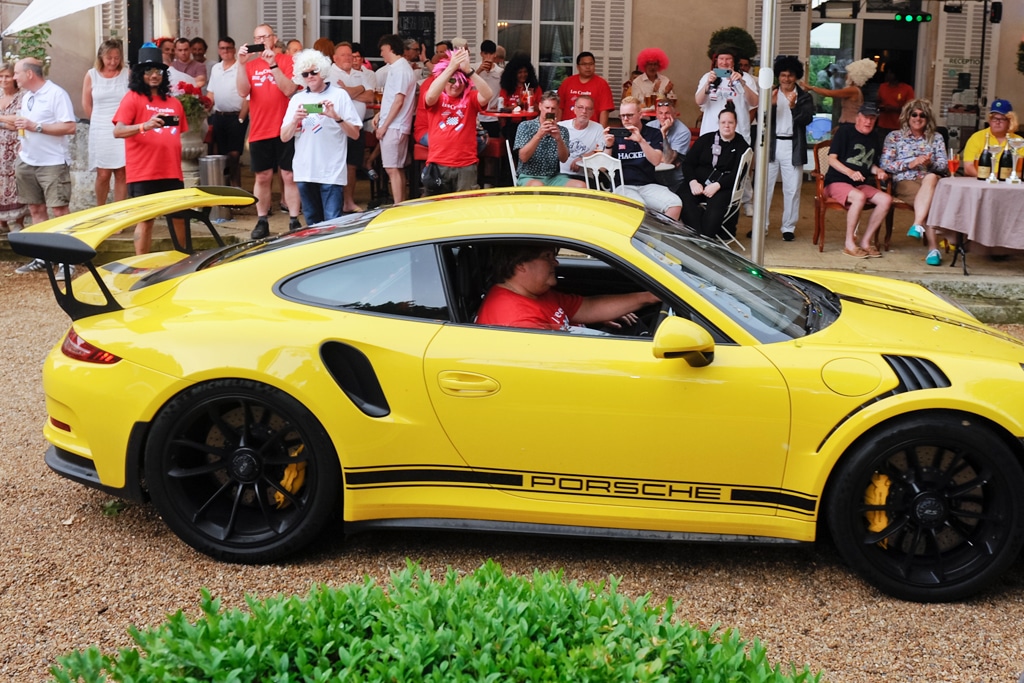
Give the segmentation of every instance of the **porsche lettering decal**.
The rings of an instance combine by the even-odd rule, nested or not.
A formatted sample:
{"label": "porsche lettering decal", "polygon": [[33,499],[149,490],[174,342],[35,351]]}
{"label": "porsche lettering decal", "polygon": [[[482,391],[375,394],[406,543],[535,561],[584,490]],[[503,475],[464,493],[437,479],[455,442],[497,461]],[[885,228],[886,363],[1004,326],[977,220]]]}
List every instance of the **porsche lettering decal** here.
{"label": "porsche lettering decal", "polygon": [[379,488],[421,486],[471,487],[490,486],[501,490],[561,495],[718,505],[725,504],[786,509],[812,515],[817,507],[817,497],[799,492],[768,488],[759,488],[702,482],[626,479],[544,472],[521,472],[445,467],[416,466],[381,469],[350,469],[345,472],[346,487],[355,488]]}

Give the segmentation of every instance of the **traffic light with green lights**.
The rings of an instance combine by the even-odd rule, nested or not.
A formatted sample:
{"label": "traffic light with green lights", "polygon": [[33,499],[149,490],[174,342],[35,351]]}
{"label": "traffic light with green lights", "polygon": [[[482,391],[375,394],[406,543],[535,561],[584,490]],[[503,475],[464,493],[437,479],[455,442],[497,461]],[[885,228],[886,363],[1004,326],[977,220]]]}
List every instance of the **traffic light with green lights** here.
{"label": "traffic light with green lights", "polygon": [[898,23],[906,23],[913,24],[925,22],[929,22],[933,19],[931,13],[917,13],[895,13],[895,21]]}

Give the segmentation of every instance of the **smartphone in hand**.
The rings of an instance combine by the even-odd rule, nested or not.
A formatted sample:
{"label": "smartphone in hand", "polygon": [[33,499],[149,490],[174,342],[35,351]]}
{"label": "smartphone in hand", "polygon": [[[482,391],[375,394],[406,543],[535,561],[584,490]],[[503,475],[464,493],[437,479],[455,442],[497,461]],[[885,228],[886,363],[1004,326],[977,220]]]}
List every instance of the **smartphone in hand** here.
{"label": "smartphone in hand", "polygon": [[713,71],[717,77],[724,79],[728,79],[732,74],[732,70],[723,68],[715,68]]}
{"label": "smartphone in hand", "polygon": [[159,114],[158,117],[163,123],[164,126],[178,126],[180,123],[179,117],[174,115]]}
{"label": "smartphone in hand", "polygon": [[302,105],[306,112],[311,114],[316,113],[318,114],[323,113],[324,109],[323,104],[319,103],[308,103]]}
{"label": "smartphone in hand", "polygon": [[263,44],[257,44],[246,44],[245,46],[249,54],[262,54],[265,48],[264,48]]}
{"label": "smartphone in hand", "polygon": [[609,128],[609,132],[613,137],[620,138],[627,138],[631,135],[631,131],[629,129],[622,127],[613,127]]}
{"label": "smartphone in hand", "polygon": [[555,120],[557,115],[553,112],[549,112],[545,114],[545,120]]}

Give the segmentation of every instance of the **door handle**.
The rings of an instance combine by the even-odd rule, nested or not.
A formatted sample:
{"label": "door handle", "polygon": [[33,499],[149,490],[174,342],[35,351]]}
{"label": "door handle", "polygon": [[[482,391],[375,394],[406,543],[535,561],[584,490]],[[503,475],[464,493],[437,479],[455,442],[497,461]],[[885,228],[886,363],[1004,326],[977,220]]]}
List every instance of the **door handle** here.
{"label": "door handle", "polygon": [[500,390],[500,384],[494,379],[477,373],[457,371],[442,371],[438,377],[438,382],[442,391],[448,395],[462,397],[481,397],[495,394]]}

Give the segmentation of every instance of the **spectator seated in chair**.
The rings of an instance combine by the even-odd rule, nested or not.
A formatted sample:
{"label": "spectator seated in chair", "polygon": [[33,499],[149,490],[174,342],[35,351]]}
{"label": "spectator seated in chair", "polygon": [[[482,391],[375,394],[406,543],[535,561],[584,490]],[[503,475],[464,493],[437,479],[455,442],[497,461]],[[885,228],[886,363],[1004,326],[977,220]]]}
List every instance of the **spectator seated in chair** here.
{"label": "spectator seated in chair", "polygon": [[730,228],[723,224],[732,198],[731,191],[744,153],[749,147],[743,137],[736,132],[737,119],[735,107],[730,100],[718,115],[718,131],[706,133],[698,138],[684,159],[683,166],[684,183],[680,190],[683,207],[683,222],[707,238],[721,237],[727,240],[735,236],[735,223]]}

